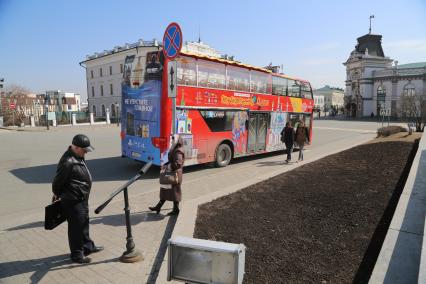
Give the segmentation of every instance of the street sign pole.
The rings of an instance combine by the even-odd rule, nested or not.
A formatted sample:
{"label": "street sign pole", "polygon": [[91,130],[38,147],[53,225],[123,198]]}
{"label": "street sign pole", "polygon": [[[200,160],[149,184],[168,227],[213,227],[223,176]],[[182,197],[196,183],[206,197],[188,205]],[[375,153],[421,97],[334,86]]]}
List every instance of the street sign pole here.
{"label": "street sign pole", "polygon": [[172,134],[176,134],[176,107],[177,85],[177,65],[175,59],[179,54],[182,47],[182,32],[180,26],[176,23],[170,23],[166,29],[163,38],[163,52],[164,56],[168,59],[167,63],[168,73],[168,97],[170,97],[172,101]]}
{"label": "street sign pole", "polygon": [[384,114],[382,111],[382,129],[384,126]]}
{"label": "street sign pole", "polygon": [[170,97],[172,101],[172,134],[176,133],[176,80],[177,82],[176,68],[177,66],[176,61],[169,61],[168,64],[168,97]]}
{"label": "street sign pole", "polygon": [[388,125],[389,128],[390,118],[390,109],[387,109]]}

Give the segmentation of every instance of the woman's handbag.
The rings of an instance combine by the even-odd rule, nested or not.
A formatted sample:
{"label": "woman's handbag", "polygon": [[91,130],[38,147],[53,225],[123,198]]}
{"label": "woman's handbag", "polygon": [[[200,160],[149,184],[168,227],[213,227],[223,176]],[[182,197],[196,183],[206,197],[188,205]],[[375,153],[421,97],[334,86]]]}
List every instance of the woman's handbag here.
{"label": "woman's handbag", "polygon": [[65,216],[63,215],[61,205],[61,201],[59,200],[45,207],[45,223],[44,225],[46,230],[52,230],[66,220]]}
{"label": "woman's handbag", "polygon": [[160,184],[169,185],[167,184],[174,185],[175,185],[179,183],[178,175],[176,171],[165,170],[161,170],[163,171],[160,171],[160,179],[159,177]]}

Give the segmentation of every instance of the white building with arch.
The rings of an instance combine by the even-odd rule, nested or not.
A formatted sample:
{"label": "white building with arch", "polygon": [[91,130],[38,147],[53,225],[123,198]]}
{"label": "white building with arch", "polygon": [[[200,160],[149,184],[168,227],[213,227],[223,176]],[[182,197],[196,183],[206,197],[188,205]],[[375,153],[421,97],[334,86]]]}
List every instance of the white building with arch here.
{"label": "white building with arch", "polygon": [[[160,50],[161,46],[159,42],[155,39],[151,41],[145,41],[139,38],[138,42],[121,46],[117,46],[110,50],[105,50],[102,52],[97,52],[92,55],[87,55],[85,60],[79,64],[86,69],[86,77],[88,104],[88,109],[97,117],[106,117],[107,108],[112,118],[115,118],[117,114],[116,108],[121,104],[121,86],[124,68],[124,63],[126,56],[130,56],[134,55],[140,62],[141,66],[145,66],[145,56],[148,52]],[[220,53],[213,48],[200,41],[198,42],[185,42],[182,49],[189,52],[203,54],[215,57],[221,57]]]}
{"label": "white building with arch", "polygon": [[401,99],[404,96],[424,96],[426,100],[426,62],[414,63],[399,65],[397,61],[385,56],[383,51],[381,42],[382,36],[369,33],[357,39],[358,43],[355,47],[347,61],[342,64],[346,66],[346,74],[345,107],[348,114],[357,117],[376,115],[380,115],[381,109],[388,109],[391,115],[396,117],[400,115]]}
{"label": "white building with arch", "polygon": [[[142,66],[145,66],[145,55],[147,52],[160,50],[160,46],[157,40],[149,41],[143,41],[141,38],[138,42],[121,46],[117,46],[110,50],[106,50],[103,52],[97,52],[92,55],[87,55],[85,61],[80,62],[80,65],[86,69],[86,77],[88,104],[88,109],[97,117],[106,117],[107,108],[112,118],[118,117],[117,109],[121,104],[121,85],[124,69],[124,63],[126,56],[134,55],[141,60]],[[139,53],[143,56],[138,56]]]}

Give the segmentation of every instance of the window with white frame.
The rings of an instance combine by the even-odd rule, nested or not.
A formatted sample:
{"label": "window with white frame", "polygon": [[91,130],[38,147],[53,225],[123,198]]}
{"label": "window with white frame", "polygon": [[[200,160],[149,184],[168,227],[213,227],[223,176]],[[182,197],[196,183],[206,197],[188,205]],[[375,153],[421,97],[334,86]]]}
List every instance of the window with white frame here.
{"label": "window with white frame", "polygon": [[409,83],[405,85],[403,89],[403,96],[415,96],[416,92],[415,93],[415,88],[414,84],[410,83]]}

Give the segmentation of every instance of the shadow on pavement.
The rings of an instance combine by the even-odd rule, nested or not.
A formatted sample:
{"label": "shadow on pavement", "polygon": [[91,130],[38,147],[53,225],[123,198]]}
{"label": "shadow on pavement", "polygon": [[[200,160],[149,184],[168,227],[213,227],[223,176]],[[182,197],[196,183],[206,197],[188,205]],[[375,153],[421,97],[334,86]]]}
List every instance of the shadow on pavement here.
{"label": "shadow on pavement", "polygon": [[[111,226],[126,226],[125,220],[125,216],[124,212],[119,214],[114,215],[95,217],[90,218],[90,224],[101,224]],[[137,212],[135,213],[131,213],[131,219],[130,217],[131,225],[133,226],[143,222],[151,222],[160,221],[164,219],[165,215],[148,212]]]}
{"label": "shadow on pavement", "polygon": [[[39,283],[42,279],[49,271],[53,271],[61,269],[71,269],[82,265],[73,264],[70,259],[68,254],[61,254],[63,255],[52,256],[44,258],[24,260],[20,261],[16,261],[6,262],[0,263],[0,280],[5,278],[27,273],[34,272],[30,277],[30,283]],[[118,258],[97,262],[93,262],[84,266],[95,265],[100,263],[117,262]]]}
{"label": "shadow on pavement", "polygon": [[177,216],[171,216],[168,221],[163,237],[161,241],[160,246],[151,268],[150,275],[147,281],[147,284],[152,284],[156,283],[157,278],[167,250],[167,243],[169,239],[170,239],[174,229],[177,220]]}
{"label": "shadow on pavement", "polygon": [[[144,163],[125,158],[119,157],[113,157],[89,160],[87,162],[90,171],[94,182],[107,181],[126,181],[134,176],[143,167]],[[14,169],[9,171],[15,176],[26,183],[31,184],[38,184],[51,183],[55,175],[57,165],[55,164],[38,166]],[[237,164],[253,160],[256,160],[283,154],[286,151],[279,151],[262,154],[238,158],[233,160],[230,164]],[[158,179],[160,170],[158,166],[152,166],[148,172],[144,175],[142,179]],[[196,165],[185,167],[184,172],[188,173],[198,171],[212,166],[212,162],[206,164]]]}
{"label": "shadow on pavement", "polygon": [[[113,215],[94,217],[90,217],[90,224],[95,225],[100,224],[112,226],[125,226],[125,215],[123,210],[123,213]],[[151,222],[160,221],[164,219],[167,215],[153,213],[150,211],[140,211],[142,212],[131,213],[131,224],[136,225],[143,222]],[[44,227],[44,221],[37,221],[30,223],[21,225],[5,229],[4,231],[12,231],[30,229],[35,228]],[[163,210],[168,210],[167,208]],[[66,222],[63,223],[66,224]]]}
{"label": "shadow on pavement", "polygon": [[26,224],[25,224],[10,228],[6,229],[5,230],[5,231],[9,231],[22,230],[36,228],[40,227],[44,227],[44,221],[36,221],[38,222],[34,222]]}
{"label": "shadow on pavement", "polygon": [[284,160],[282,161],[268,161],[256,163],[257,166],[260,167],[272,166],[281,165],[288,165],[290,164],[286,164]]}
{"label": "shadow on pavement", "polygon": [[[94,182],[101,181],[108,181],[127,180],[133,176],[142,168],[143,164],[132,160],[120,157],[108,157],[110,158],[105,158],[90,160],[87,161],[88,166],[92,175]],[[47,165],[23,168],[15,169],[10,171],[12,174],[26,183],[35,184],[48,183],[52,182],[56,172],[57,164]],[[153,166],[143,178],[152,179],[158,178],[159,174],[158,167]]]}

